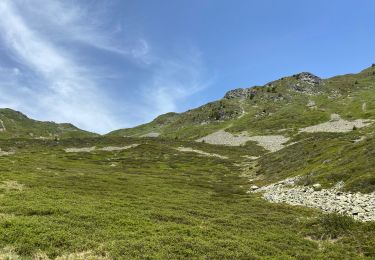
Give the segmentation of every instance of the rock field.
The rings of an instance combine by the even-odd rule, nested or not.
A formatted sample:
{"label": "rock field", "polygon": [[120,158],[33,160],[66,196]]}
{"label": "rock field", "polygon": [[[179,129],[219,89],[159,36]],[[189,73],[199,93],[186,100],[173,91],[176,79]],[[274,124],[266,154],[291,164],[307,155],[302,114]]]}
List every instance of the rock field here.
{"label": "rock field", "polygon": [[211,144],[222,145],[235,146],[239,146],[249,141],[254,141],[267,150],[271,152],[275,152],[285,147],[284,146],[283,143],[287,142],[289,139],[281,135],[277,135],[255,136],[248,136],[248,133],[246,132],[236,135],[230,133],[223,130],[218,131],[211,134],[196,140],[198,142],[205,142]]}
{"label": "rock field", "polygon": [[331,120],[327,122],[316,125],[311,126],[300,129],[300,132],[306,132],[310,133],[319,132],[323,132],[340,133],[349,132],[356,128],[361,128],[367,126],[373,122],[369,120],[359,119],[352,121],[348,121],[343,119],[342,120],[340,116],[336,114],[332,114],[331,116]]}
{"label": "rock field", "polygon": [[317,208],[325,212],[334,213],[332,212],[351,216],[356,219],[362,221],[375,221],[375,193],[371,193],[367,194],[346,192],[340,191],[344,183],[339,183],[334,187],[330,189],[326,189],[316,190],[320,187],[315,183],[315,188],[311,186],[297,186],[296,183],[300,177],[293,177],[270,185],[259,188],[255,186],[252,186],[249,192],[258,193],[263,193],[263,198],[274,203],[284,203],[292,205],[304,206],[313,208]]}

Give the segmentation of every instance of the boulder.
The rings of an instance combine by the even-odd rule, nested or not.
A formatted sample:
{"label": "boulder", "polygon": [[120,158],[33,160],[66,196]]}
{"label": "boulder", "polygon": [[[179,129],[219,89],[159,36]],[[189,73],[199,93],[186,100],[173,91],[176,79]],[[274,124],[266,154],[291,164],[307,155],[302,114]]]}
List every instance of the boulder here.
{"label": "boulder", "polygon": [[322,188],[321,184],[317,183],[315,184],[312,185],[312,186],[315,191],[318,191],[322,189]]}

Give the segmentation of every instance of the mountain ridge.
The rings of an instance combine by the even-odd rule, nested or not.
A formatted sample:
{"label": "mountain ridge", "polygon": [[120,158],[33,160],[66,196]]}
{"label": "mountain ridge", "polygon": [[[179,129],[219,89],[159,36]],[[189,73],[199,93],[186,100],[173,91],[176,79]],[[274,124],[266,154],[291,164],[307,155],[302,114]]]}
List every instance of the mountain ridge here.
{"label": "mountain ridge", "polygon": [[[227,122],[239,119],[247,114],[256,113],[259,117],[273,113],[276,108],[283,110],[287,107],[298,104],[300,110],[303,107],[301,103],[317,103],[319,99],[325,99],[320,102],[336,102],[341,98],[349,95],[350,92],[360,92],[371,86],[373,78],[375,78],[375,66],[373,65],[355,74],[348,74],[331,77],[326,79],[322,79],[309,72],[303,72],[272,81],[262,86],[255,86],[247,88],[240,88],[231,90],[225,93],[223,98],[206,104],[182,113],[164,114],[150,122],[133,128],[121,129],[110,132],[108,135],[113,136],[139,136],[146,135],[151,132],[157,133],[162,137],[197,139],[216,130],[228,127]],[[322,122],[329,119],[331,113],[335,113],[334,109],[329,113],[319,113],[319,109],[316,111],[310,111],[312,123]],[[235,127],[238,122],[230,122],[233,132],[239,132]],[[188,133],[190,127],[195,129],[199,134]],[[159,124],[158,122],[162,118],[167,119],[168,123]],[[289,116],[296,117],[299,113],[289,113]],[[256,106],[264,108],[257,112]],[[211,129],[207,129],[207,125],[212,125]]]}
{"label": "mountain ridge", "polygon": [[0,139],[13,138],[24,138],[47,139],[55,139],[75,137],[90,137],[97,136],[97,134],[82,130],[70,123],[57,123],[50,121],[42,121],[31,119],[27,116],[21,112],[7,108],[0,108]]}

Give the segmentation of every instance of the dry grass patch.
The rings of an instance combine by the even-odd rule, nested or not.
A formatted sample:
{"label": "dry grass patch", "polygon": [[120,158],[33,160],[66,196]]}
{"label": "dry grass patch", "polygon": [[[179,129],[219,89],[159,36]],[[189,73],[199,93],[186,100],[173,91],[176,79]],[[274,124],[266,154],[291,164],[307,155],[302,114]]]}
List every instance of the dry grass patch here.
{"label": "dry grass patch", "polygon": [[131,144],[131,145],[119,147],[113,146],[111,146],[100,148],[97,150],[104,151],[120,151],[129,149],[139,146],[139,144]]}
{"label": "dry grass patch", "polygon": [[120,151],[125,150],[139,146],[139,144],[130,144],[132,145],[125,146],[119,147],[121,146],[111,146],[99,148],[94,147],[96,146],[91,147],[75,148],[67,148],[66,147],[65,152],[70,153],[90,152],[99,151]]}
{"label": "dry grass patch", "polygon": [[22,191],[24,188],[24,184],[21,184],[16,181],[2,181],[4,182],[0,183],[0,189],[2,189],[6,191]]}
{"label": "dry grass patch", "polygon": [[1,147],[0,150],[0,156],[3,156],[12,155],[16,153],[13,151],[2,151]]}
{"label": "dry grass patch", "polygon": [[12,247],[6,247],[2,249],[0,249],[0,259],[3,260],[14,260],[21,259],[21,257],[16,253],[14,248]]}
{"label": "dry grass patch", "polygon": [[95,147],[91,147],[77,148],[67,148],[66,147],[65,152],[70,153],[88,152],[92,152],[95,151],[96,147],[94,146]]}
{"label": "dry grass patch", "polygon": [[104,256],[99,256],[90,251],[85,251],[87,252],[81,252],[68,254],[57,257],[56,256],[56,260],[105,260],[112,259],[107,254]]}

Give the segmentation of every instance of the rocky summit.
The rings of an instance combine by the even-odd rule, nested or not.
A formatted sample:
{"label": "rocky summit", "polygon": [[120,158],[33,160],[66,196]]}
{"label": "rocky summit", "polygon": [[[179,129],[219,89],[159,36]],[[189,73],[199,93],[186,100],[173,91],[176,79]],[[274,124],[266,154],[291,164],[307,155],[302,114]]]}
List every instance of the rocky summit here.
{"label": "rocky summit", "polygon": [[317,76],[311,73],[307,72],[304,72],[297,74],[292,77],[294,77],[298,80],[304,83],[306,83],[312,85],[317,85],[323,82],[323,80]]}

